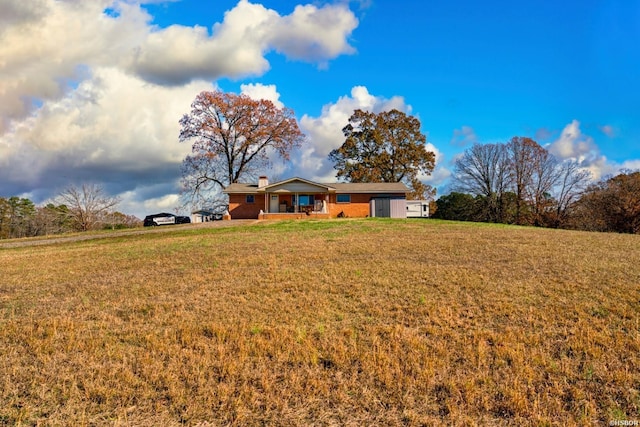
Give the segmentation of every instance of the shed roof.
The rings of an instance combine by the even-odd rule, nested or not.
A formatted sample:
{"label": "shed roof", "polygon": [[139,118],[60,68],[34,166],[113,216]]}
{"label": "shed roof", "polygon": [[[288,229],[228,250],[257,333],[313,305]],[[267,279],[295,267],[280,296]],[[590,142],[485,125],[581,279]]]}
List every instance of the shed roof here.
{"label": "shed roof", "polygon": [[385,183],[340,183],[330,184],[336,189],[336,193],[407,193],[410,191],[406,185],[402,182],[394,183]]}

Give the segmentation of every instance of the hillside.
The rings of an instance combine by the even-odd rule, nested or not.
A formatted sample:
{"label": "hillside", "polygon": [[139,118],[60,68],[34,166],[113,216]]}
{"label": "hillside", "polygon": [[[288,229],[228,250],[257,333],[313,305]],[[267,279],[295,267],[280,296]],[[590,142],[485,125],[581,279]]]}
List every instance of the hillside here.
{"label": "hillside", "polygon": [[164,232],[146,232],[32,246],[0,248],[0,425],[264,425],[431,425],[443,422],[453,425],[582,425],[640,418],[640,237],[443,221],[366,219],[267,223],[234,227],[173,227]]}

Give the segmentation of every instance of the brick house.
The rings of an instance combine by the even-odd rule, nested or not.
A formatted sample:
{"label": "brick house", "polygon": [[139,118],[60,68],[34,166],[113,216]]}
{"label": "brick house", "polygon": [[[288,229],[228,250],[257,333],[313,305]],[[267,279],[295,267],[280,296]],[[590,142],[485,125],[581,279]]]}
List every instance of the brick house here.
{"label": "brick house", "polygon": [[257,184],[247,184],[235,183],[228,186],[223,192],[229,196],[229,213],[232,219],[289,219],[313,217],[318,218],[353,217],[385,217],[406,218],[406,196],[410,190],[402,183],[319,183],[296,177],[270,184],[266,177],[260,177]]}

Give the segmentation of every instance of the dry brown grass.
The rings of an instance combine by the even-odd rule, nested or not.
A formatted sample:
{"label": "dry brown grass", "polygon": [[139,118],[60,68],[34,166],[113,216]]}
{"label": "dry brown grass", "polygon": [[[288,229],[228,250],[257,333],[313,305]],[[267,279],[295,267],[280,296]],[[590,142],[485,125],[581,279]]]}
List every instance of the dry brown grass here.
{"label": "dry brown grass", "polygon": [[33,247],[0,249],[0,425],[438,425],[588,425],[640,418],[640,237],[433,221],[339,220],[270,224],[222,229],[196,228]]}

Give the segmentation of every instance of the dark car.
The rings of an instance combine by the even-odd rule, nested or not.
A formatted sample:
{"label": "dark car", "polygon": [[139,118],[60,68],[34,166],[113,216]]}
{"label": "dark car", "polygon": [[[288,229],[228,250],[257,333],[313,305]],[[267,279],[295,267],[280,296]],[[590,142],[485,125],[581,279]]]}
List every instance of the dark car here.
{"label": "dark car", "polygon": [[180,216],[168,213],[158,213],[160,214],[149,215],[145,217],[144,222],[144,226],[157,226],[162,225],[183,224],[192,222],[188,216]]}

